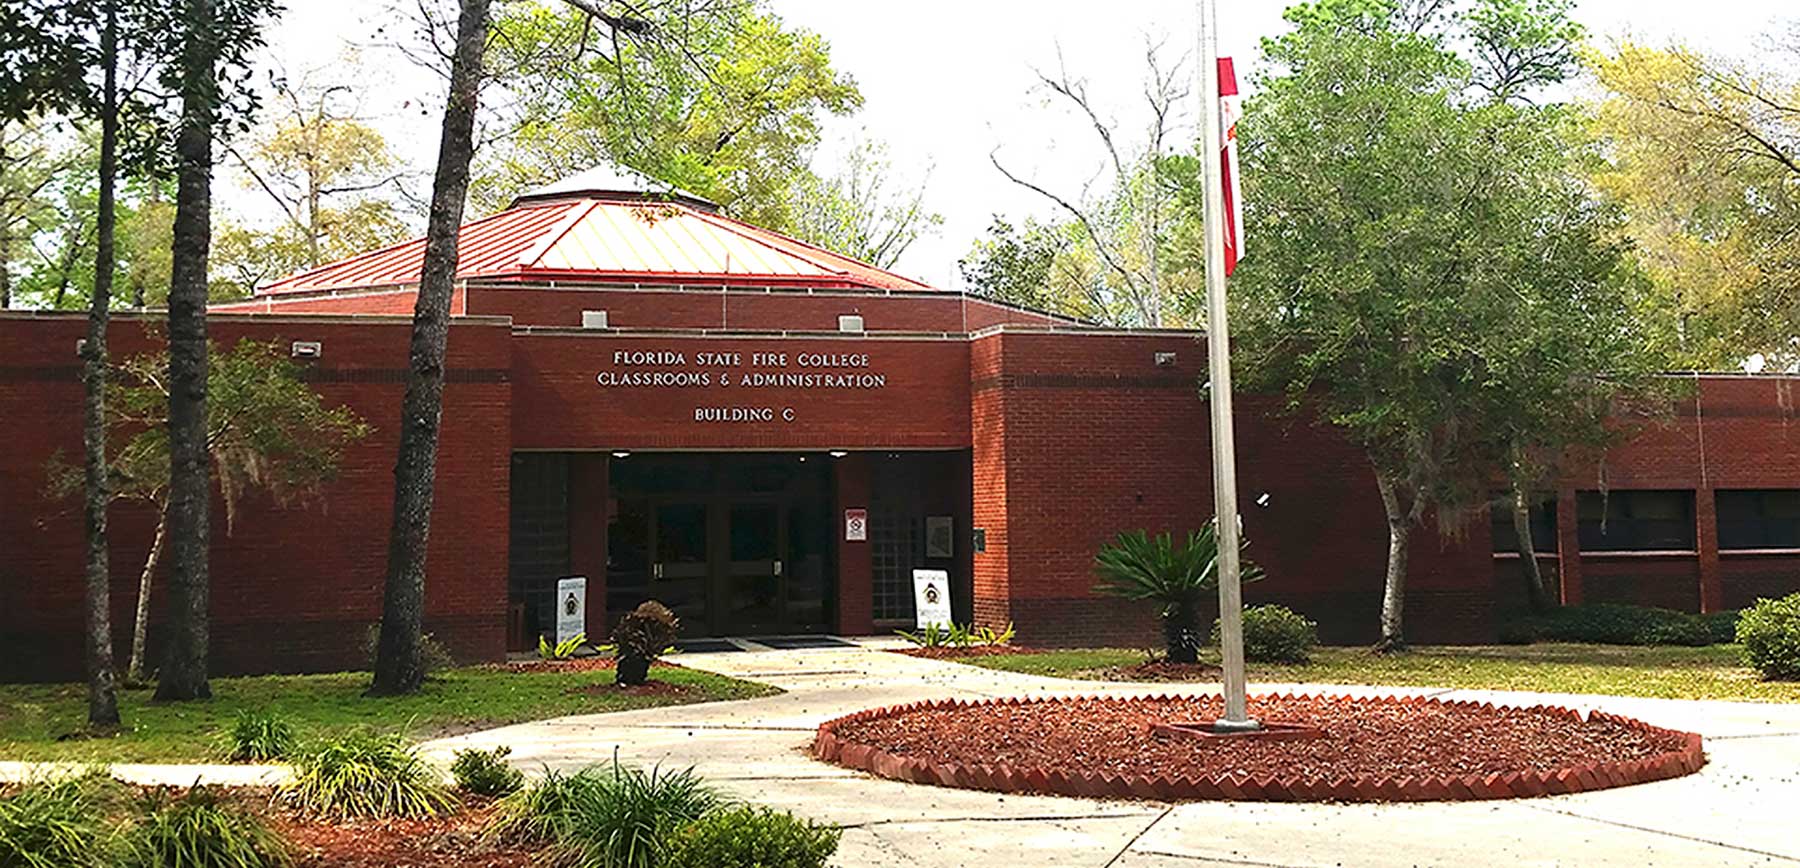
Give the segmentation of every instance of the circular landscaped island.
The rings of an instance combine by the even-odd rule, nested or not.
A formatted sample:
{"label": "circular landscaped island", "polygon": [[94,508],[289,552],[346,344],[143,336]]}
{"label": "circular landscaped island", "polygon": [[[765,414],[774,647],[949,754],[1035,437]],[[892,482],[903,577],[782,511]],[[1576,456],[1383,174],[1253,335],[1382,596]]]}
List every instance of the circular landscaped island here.
{"label": "circular landscaped island", "polygon": [[817,758],[889,778],[927,784],[1009,792],[1167,800],[1412,801],[1529,797],[1623,786],[1695,773],[1705,762],[1700,736],[1656,727],[1615,715],[1541,706],[1512,707],[1412,697],[1251,696],[1249,711],[1257,719],[1286,724],[1272,737],[1210,737],[1205,726],[1223,713],[1217,695],[935,701],[859,712],[821,724],[812,749]]}

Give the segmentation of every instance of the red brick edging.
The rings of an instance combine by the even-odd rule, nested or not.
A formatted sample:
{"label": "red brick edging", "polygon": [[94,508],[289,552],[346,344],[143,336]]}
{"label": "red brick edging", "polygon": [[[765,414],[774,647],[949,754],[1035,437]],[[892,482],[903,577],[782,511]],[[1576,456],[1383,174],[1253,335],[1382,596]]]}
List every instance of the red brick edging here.
{"label": "red brick edging", "polygon": [[[1002,704],[1015,706],[1055,702],[1181,698],[1166,695],[1153,697],[1104,697],[1008,698],[974,702],[946,699],[865,710],[820,724],[811,751],[815,758],[892,779],[932,785],[1016,793],[1037,793],[1083,797],[1163,800],[1308,801],[1381,802],[1474,800],[1569,794],[1669,779],[1697,772],[1706,762],[1700,735],[1655,727],[1641,721],[1597,711],[1587,715],[1565,707],[1529,706],[1518,710],[1544,712],[1578,721],[1595,718],[1649,733],[1683,736],[1684,748],[1641,760],[1587,764],[1543,772],[1527,770],[1502,774],[1432,777],[1359,776],[1331,778],[1234,775],[1151,777],[1069,769],[940,763],[894,754],[840,737],[835,730],[841,725],[918,711]],[[1439,706],[1494,711],[1494,704],[1419,697],[1374,697],[1283,695],[1285,699]]]}

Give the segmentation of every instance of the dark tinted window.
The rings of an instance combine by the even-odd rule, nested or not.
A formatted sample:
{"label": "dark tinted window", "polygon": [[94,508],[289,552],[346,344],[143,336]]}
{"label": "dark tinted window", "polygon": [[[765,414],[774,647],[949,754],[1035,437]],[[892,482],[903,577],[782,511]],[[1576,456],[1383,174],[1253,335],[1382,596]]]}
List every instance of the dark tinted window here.
{"label": "dark tinted window", "polygon": [[[1558,549],[1556,499],[1553,493],[1538,493],[1529,505],[1531,535],[1534,550],[1540,554],[1555,553]],[[1490,502],[1493,552],[1517,553],[1519,549],[1512,516],[1512,496],[1510,492],[1495,492]]]}
{"label": "dark tinted window", "polygon": [[1578,497],[1579,540],[1583,551],[1671,550],[1691,551],[1696,548],[1693,491],[1647,490],[1614,490],[1607,492],[1579,492]]}
{"label": "dark tinted window", "polygon": [[1800,548],[1800,490],[1749,490],[1727,491],[1722,490],[1715,493],[1720,549]]}

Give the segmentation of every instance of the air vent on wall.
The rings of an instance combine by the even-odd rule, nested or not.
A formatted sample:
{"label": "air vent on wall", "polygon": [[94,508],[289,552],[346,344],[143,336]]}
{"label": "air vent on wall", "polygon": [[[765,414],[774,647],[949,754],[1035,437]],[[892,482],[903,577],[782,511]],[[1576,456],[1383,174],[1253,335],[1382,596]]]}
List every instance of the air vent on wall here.
{"label": "air vent on wall", "polygon": [[863,333],[865,329],[864,326],[864,320],[862,315],[840,315],[838,319],[839,331],[846,333]]}
{"label": "air vent on wall", "polygon": [[582,315],[582,328],[601,329],[609,327],[608,314],[607,310],[583,310]]}

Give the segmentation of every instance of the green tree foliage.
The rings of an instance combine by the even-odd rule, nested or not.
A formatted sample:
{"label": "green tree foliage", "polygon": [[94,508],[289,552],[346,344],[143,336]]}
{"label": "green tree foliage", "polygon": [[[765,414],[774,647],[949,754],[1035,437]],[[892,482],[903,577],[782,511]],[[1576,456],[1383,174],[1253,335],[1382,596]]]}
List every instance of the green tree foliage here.
{"label": "green tree foliage", "polygon": [[853,79],[832,67],[827,42],[817,34],[790,26],[752,2],[706,3],[658,2],[639,5],[635,26],[620,30],[567,3],[511,3],[498,11],[488,64],[512,102],[516,134],[483,163],[473,196],[478,207],[492,211],[529,187],[598,165],[621,164],[719,203],[734,217],[780,230],[791,225],[793,184],[806,175],[824,116],[845,116],[860,108],[863,99]]}
{"label": "green tree foliage", "polygon": [[[1655,363],[1637,350],[1643,342],[1629,313],[1631,275],[1614,214],[1586,197],[1578,162],[1587,155],[1571,112],[1559,105],[1535,106],[1520,97],[1564,74],[1562,66],[1525,64],[1513,72],[1461,56],[1454,48],[1473,44],[1476,58],[1512,56],[1504,39],[1573,34],[1558,5],[1489,0],[1419,22],[1391,0],[1322,0],[1288,10],[1292,31],[1264,43],[1273,70],[1262,77],[1240,127],[1250,250],[1234,284],[1238,338],[1250,385],[1284,390],[1345,432],[1368,455],[1388,518],[1389,555],[1382,621],[1382,648],[1402,648],[1406,558],[1412,527],[1434,512],[1441,528],[1452,529],[1484,503],[1494,472],[1550,464],[1575,442],[1604,441],[1604,421],[1623,396],[1642,386]],[[1495,28],[1493,18],[1522,14],[1550,17]],[[1541,45],[1518,57],[1546,57]]]}
{"label": "green tree foliage", "polygon": [[[209,399],[205,441],[230,528],[245,496],[254,489],[267,492],[279,504],[305,504],[322,496],[324,485],[335,478],[345,448],[367,436],[371,428],[348,406],[329,407],[302,379],[302,371],[279,343],[243,340],[227,353],[214,352],[209,372]],[[145,675],[144,638],[152,580],[162,555],[169,510],[169,400],[166,351],[135,356],[122,363],[108,380],[108,491],[112,498],[150,504],[159,518],[142,571],[128,680],[141,681]],[[60,500],[82,491],[82,469],[68,466],[58,456],[49,465],[49,494]]]}
{"label": "green tree foliage", "polygon": [[400,163],[378,131],[355,117],[351,110],[352,88],[342,85],[318,87],[283,80],[273,89],[281,114],[266,124],[246,147],[231,150],[249,185],[263,192],[282,214],[281,222],[271,230],[224,224],[215,231],[214,296],[243,297],[265,281],[402,241],[410,231],[388,195],[404,175]]}
{"label": "green tree foliage", "polygon": [[1773,369],[1800,363],[1800,77],[1795,74],[1800,47],[1781,48],[1764,69],[1676,45],[1662,50],[1626,40],[1609,53],[1592,53],[1587,60],[1607,94],[1595,110],[1594,125],[1609,158],[1593,172],[1595,183],[1630,216],[1625,228],[1654,287],[1641,298],[1643,316],[1668,325],[1657,337],[1683,366],[1734,370],[1753,354],[1762,354]]}
{"label": "green tree foliage", "polygon": [[891,267],[914,242],[940,225],[943,218],[924,207],[924,186],[897,191],[889,186],[896,181],[884,146],[878,142],[856,142],[835,174],[823,178],[810,171],[800,173],[794,183],[788,232],[815,245],[884,268]]}

